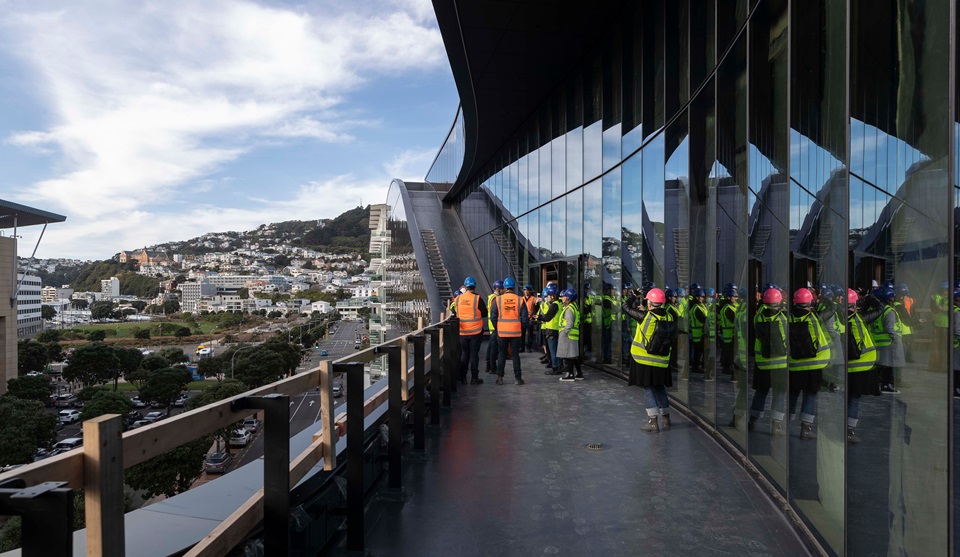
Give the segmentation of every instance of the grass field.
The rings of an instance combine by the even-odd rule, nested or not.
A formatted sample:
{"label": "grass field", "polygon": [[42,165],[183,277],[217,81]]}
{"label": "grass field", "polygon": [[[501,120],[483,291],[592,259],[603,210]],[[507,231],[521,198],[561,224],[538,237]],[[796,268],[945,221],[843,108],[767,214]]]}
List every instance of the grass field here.
{"label": "grass field", "polygon": [[[186,390],[205,390],[215,386],[219,383],[214,379],[208,379],[210,380],[196,381],[192,381],[187,385]],[[126,392],[137,391],[136,386],[130,383],[122,382],[118,384],[118,391]],[[104,386],[112,390],[113,386],[113,383],[109,383]]]}
{"label": "grass field", "polygon": [[[134,322],[112,323],[81,325],[73,327],[74,330],[81,331],[85,333],[96,330],[103,330],[108,338],[132,338],[136,330],[148,329],[152,336],[173,336],[176,330],[184,326],[194,330],[193,324],[179,321],[165,321],[163,322]],[[217,328],[218,323],[202,321],[195,323],[203,334],[209,334]]]}

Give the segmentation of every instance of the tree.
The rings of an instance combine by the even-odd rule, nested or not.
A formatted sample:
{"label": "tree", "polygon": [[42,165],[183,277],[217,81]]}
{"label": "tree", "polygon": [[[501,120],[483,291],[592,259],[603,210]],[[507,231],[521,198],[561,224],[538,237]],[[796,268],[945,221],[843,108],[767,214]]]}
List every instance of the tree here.
{"label": "tree", "polygon": [[[231,379],[227,379],[216,385],[205,390],[188,400],[187,405],[189,409],[196,409],[240,394],[246,391],[247,387],[243,382]],[[226,444],[232,432],[236,427],[237,423],[217,431],[213,434],[219,443],[221,441]]]}
{"label": "tree", "polygon": [[48,362],[48,352],[46,348],[42,343],[27,339],[18,342],[18,373],[21,375],[31,371],[39,371],[44,370]]}
{"label": "tree", "polygon": [[86,385],[92,385],[103,384],[115,377],[120,366],[120,362],[114,350],[109,346],[101,342],[94,342],[75,349],[63,372],[64,379],[73,382],[81,382]]}
{"label": "tree", "polygon": [[33,340],[43,343],[54,342],[61,340],[62,335],[60,329],[49,329],[39,333],[33,337]]}
{"label": "tree", "polygon": [[127,348],[115,347],[114,350],[118,359],[119,365],[118,369],[120,374],[124,374],[135,371],[139,368],[144,357],[142,352],[135,348]]}
{"label": "tree", "polygon": [[157,371],[164,368],[169,367],[170,363],[165,357],[159,354],[151,354],[144,357],[140,363],[140,367],[144,370],[149,371]]}
{"label": "tree", "polygon": [[47,320],[53,319],[57,315],[57,311],[51,306],[47,305],[41,305],[41,315],[42,319]]}
{"label": "tree", "polygon": [[65,354],[61,345],[57,342],[45,342],[44,345],[47,351],[48,361],[58,362],[62,362],[65,358]]}
{"label": "tree", "polygon": [[102,342],[106,337],[106,332],[101,329],[93,330],[89,332],[87,336],[88,340],[95,342]]}
{"label": "tree", "polygon": [[241,287],[237,292],[237,295],[242,299],[248,299],[249,297],[249,289],[245,287]]}
{"label": "tree", "polygon": [[275,381],[285,374],[285,362],[279,353],[268,350],[252,350],[235,360],[233,373],[235,378],[243,382],[249,388],[255,388]]}
{"label": "tree", "polygon": [[125,395],[118,392],[100,390],[94,394],[92,398],[84,404],[80,417],[83,421],[107,414],[119,414],[123,417],[129,411],[132,405]]}
{"label": "tree", "polygon": [[147,305],[147,303],[143,301],[139,300],[138,300],[131,302],[131,304],[129,304],[139,312],[143,312]]}
{"label": "tree", "polygon": [[191,374],[184,368],[173,368],[169,367],[154,372],[146,383],[140,390],[141,400],[156,402],[164,406],[168,411],[176,398],[180,395],[192,378]]}
{"label": "tree", "polygon": [[162,303],[162,309],[164,314],[169,315],[177,313],[180,309],[180,305],[179,301],[175,300],[168,300]]}
{"label": "tree", "polygon": [[0,398],[0,461],[6,465],[31,463],[36,448],[49,446],[56,438],[54,427],[57,420],[54,415],[46,412],[43,403],[6,396]]}
{"label": "tree", "polygon": [[138,329],[133,330],[133,335],[135,339],[150,340],[151,336],[149,329]]}
{"label": "tree", "polygon": [[149,380],[151,375],[150,371],[141,368],[141,369],[126,373],[124,377],[127,382],[134,385],[139,392],[143,387]]}
{"label": "tree", "polygon": [[86,299],[81,298],[72,300],[72,305],[78,310],[83,310],[88,309],[89,303]]}
{"label": "tree", "polygon": [[166,347],[160,350],[157,354],[163,357],[170,365],[184,362],[188,362],[189,358],[181,348],[173,346],[169,347]]}
{"label": "tree", "polygon": [[41,376],[24,376],[8,380],[8,395],[25,400],[32,400],[44,403],[50,400],[51,389],[49,380]]}
{"label": "tree", "polygon": [[94,302],[90,307],[91,318],[98,320],[109,318],[113,310],[112,303],[104,301]]}
{"label": "tree", "polygon": [[132,488],[142,492],[143,499],[147,500],[160,494],[170,497],[188,490],[201,472],[203,463],[211,443],[210,436],[204,436],[128,469],[125,474],[125,483]]}
{"label": "tree", "polygon": [[182,339],[185,337],[190,336],[191,332],[188,327],[179,327],[174,334],[178,339]]}

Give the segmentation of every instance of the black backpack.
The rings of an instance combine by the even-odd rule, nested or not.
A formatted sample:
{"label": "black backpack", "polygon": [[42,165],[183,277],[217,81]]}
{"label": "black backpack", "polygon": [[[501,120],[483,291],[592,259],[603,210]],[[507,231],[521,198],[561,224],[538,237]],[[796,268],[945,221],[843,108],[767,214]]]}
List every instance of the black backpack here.
{"label": "black backpack", "polygon": [[817,354],[817,347],[813,339],[809,333],[809,327],[806,321],[796,321],[791,323],[789,335],[790,337],[790,358],[798,360],[814,358]]}

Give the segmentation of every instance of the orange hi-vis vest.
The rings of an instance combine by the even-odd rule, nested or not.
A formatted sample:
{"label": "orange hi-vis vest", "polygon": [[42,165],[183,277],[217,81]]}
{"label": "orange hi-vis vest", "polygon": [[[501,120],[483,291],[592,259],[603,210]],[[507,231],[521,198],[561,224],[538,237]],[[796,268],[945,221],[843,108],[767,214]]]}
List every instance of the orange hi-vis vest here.
{"label": "orange hi-vis vest", "polygon": [[459,318],[460,336],[469,336],[481,334],[483,327],[483,319],[479,310],[479,305],[480,297],[473,292],[468,291],[457,297],[456,304],[456,314]]}
{"label": "orange hi-vis vest", "polygon": [[535,316],[535,309],[538,301],[536,296],[531,296],[523,298],[523,302],[527,308],[528,316]]}
{"label": "orange hi-vis vest", "polygon": [[520,318],[520,297],[514,293],[510,292],[506,292],[497,298],[496,303],[497,304],[498,316],[496,327],[498,337],[503,338],[520,338],[522,329]]}

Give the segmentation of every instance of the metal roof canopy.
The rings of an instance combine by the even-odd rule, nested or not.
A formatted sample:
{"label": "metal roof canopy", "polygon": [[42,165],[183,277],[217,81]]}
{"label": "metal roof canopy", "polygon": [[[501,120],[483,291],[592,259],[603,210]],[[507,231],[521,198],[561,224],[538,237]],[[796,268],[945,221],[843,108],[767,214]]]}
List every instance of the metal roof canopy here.
{"label": "metal roof canopy", "polygon": [[66,220],[65,216],[22,205],[1,199],[0,200],[0,229],[13,228],[42,224],[61,222]]}

